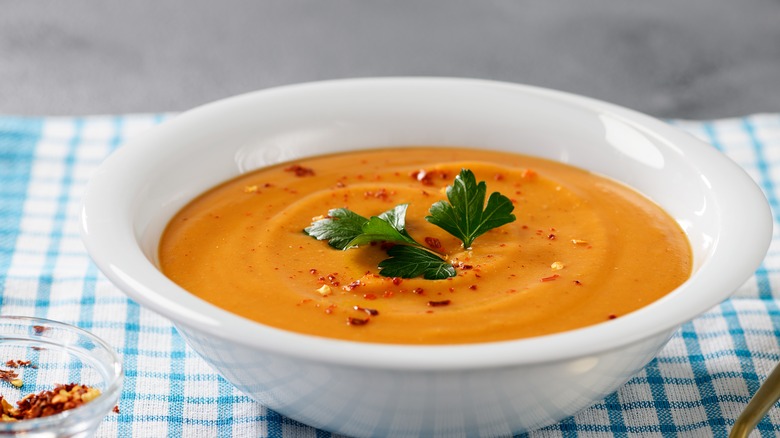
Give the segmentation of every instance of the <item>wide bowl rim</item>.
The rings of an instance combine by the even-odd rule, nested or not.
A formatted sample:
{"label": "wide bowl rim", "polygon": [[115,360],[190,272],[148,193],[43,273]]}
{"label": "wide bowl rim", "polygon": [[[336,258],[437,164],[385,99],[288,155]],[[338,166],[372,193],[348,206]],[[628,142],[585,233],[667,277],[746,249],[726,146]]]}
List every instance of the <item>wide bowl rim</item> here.
{"label": "wide bowl rim", "polygon": [[[745,171],[711,146],[657,119],[617,105],[565,92],[532,86],[481,79],[428,77],[386,77],[343,79],[289,85],[251,92],[209,103],[185,112],[129,141],[104,162],[90,180],[82,206],[82,236],[88,252],[103,273],[130,297],[169,319],[176,325],[248,347],[317,362],[333,363],[345,366],[416,370],[464,369],[545,363],[612,350],[674,329],[725,299],[751,275],[768,250],[773,226],[768,204],[760,189]],[[331,87],[378,86],[405,84],[433,84],[446,87],[484,87],[488,89],[528,94],[611,115],[656,134],[675,145],[681,145],[701,162],[696,164],[709,173],[726,171],[726,175],[713,175],[716,185],[722,181],[739,188],[739,200],[748,199],[755,214],[751,216],[752,235],[746,237],[752,250],[740,271],[725,278],[702,278],[701,270],[670,295],[624,317],[592,326],[557,334],[516,340],[471,344],[415,346],[344,341],[289,332],[253,322],[206,303],[185,309],[175,305],[147,284],[148,279],[127,277],[123,267],[114,264],[114,254],[100,242],[110,231],[95,217],[107,213],[99,207],[106,198],[106,187],[116,183],[112,177],[128,159],[138,156],[145,147],[211,118],[218,119],[246,103],[259,104],[267,97]],[[732,251],[736,236],[722,232],[713,243],[713,253],[722,259],[725,251]],[[734,212],[725,212],[728,226],[747,225],[747,220]],[[167,292],[180,297],[187,293],[168,279]],[[154,265],[141,254],[140,248],[123,248],[135,252],[134,261]],[[699,290],[705,287],[720,288],[713,293],[706,294]],[[734,202],[736,195],[730,194],[724,202]]]}

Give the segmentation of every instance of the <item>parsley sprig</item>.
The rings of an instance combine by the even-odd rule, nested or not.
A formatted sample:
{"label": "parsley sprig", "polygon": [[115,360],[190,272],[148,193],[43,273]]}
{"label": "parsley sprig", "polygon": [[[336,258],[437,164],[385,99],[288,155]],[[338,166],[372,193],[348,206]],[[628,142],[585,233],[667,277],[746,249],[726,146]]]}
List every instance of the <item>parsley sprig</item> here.
{"label": "parsley sprig", "polygon": [[440,254],[434,252],[413,239],[405,229],[405,218],[408,204],[401,204],[377,216],[366,218],[347,209],[341,208],[330,210],[327,217],[315,221],[303,232],[319,240],[327,240],[330,246],[343,250],[375,242],[381,242],[397,244],[388,249],[389,259],[383,261],[379,265],[381,275],[391,277],[411,278],[421,276],[426,279],[443,279],[457,275],[454,267],[445,261]]}
{"label": "parsley sprig", "polygon": [[440,201],[432,205],[429,211],[430,215],[426,217],[427,221],[443,229],[463,242],[463,246],[468,249],[476,238],[490,230],[512,222],[516,219],[512,212],[514,208],[509,198],[497,192],[491,194],[485,207],[486,185],[484,181],[477,183],[474,173],[464,168],[455,179],[453,185],[447,187],[446,194],[449,202]]}
{"label": "parsley sprig", "polygon": [[[326,217],[316,220],[304,230],[306,234],[319,240],[324,240],[334,248],[344,250],[376,242],[394,243],[387,251],[389,258],[379,263],[380,275],[390,277],[412,278],[421,276],[426,279],[445,279],[456,275],[455,269],[442,255],[422,245],[409,235],[405,227],[405,220],[408,204],[401,204],[377,216],[366,218],[345,208],[331,209]],[[489,230],[514,221],[515,217],[512,213],[514,207],[509,199],[497,192],[492,193],[485,204],[486,185],[484,181],[478,183],[472,171],[463,168],[452,184],[446,190],[448,201],[440,201],[432,205],[426,220],[461,240],[465,249],[470,248],[475,239]]]}

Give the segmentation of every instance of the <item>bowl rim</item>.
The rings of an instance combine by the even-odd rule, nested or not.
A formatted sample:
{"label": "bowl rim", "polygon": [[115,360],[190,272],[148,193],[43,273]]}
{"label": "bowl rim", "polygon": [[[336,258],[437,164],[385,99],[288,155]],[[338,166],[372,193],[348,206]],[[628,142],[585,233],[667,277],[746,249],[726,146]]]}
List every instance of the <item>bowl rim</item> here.
{"label": "bowl rim", "polygon": [[[81,234],[88,252],[103,273],[132,299],[171,320],[176,326],[260,350],[313,361],[372,368],[432,370],[481,368],[528,364],[541,364],[609,351],[655,336],[665,335],[723,300],[750,277],[765,255],[771,241],[773,222],[768,203],[761,190],[743,169],[713,147],[658,119],[620,106],[583,96],[534,86],[481,79],[430,77],[379,77],[330,80],[289,85],[261,90],[226,98],[191,109],[131,139],[104,161],[90,179],[83,199]],[[129,159],[137,159],[145,148],[205,120],[219,119],[242,105],[261,103],[267,97],[331,87],[382,87],[390,84],[435,84],[439,86],[476,87],[532,95],[599,113],[606,113],[655,134],[674,145],[683,145],[691,157],[698,159],[697,166],[713,177],[713,192],[727,185],[739,193],[717,193],[719,202],[729,205],[748,203],[754,213],[749,220],[734,211],[723,211],[727,227],[750,226],[753,230],[749,236],[742,235],[738,246],[731,229],[724,234],[722,229],[713,243],[712,254],[719,260],[713,267],[709,259],[691,278],[670,294],[634,312],[610,321],[566,332],[524,339],[470,344],[440,345],[408,345],[353,342],[289,332],[260,324],[230,313],[191,295],[196,301],[188,301],[195,307],[185,308],[163,297],[150,286],[148,279],[131,278],[115,261],[115,255],[100,242],[115,230],[104,225],[100,206],[111,186],[117,185],[112,178]],[[725,252],[733,251],[741,246],[752,250],[739,264],[739,271],[727,279],[704,277],[704,273],[718,272],[728,265]],[[156,269],[138,248],[123,248],[133,252],[134,260]],[[168,279],[166,289],[178,295],[189,294]],[[712,294],[697,289],[712,288]]]}

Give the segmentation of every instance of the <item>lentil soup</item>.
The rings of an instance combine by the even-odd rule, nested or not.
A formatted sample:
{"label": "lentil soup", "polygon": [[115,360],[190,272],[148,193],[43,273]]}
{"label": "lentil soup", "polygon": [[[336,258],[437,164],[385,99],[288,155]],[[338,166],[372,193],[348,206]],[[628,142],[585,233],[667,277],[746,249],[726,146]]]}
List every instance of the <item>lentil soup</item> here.
{"label": "lentil soup", "polygon": [[[161,239],[159,249],[160,266],[165,275],[190,292],[230,312],[277,328],[314,335],[357,341],[405,344],[456,344],[515,339],[566,331],[621,317],[664,296],[690,276],[692,256],[687,238],[676,222],[654,203],[626,186],[578,168],[548,160],[504,152],[456,148],[412,147],[374,150],[314,157],[260,169],[219,185],[192,201],[171,220]],[[302,230],[331,209],[344,207],[366,217],[376,215],[407,202],[406,229],[419,241],[440,254],[457,269],[457,276],[442,280],[383,277],[377,265],[388,256],[381,243],[342,251],[305,234]],[[473,171],[479,181],[486,181],[488,193],[499,192],[512,200],[516,221],[484,233],[466,250],[458,239],[424,220],[432,204],[446,198],[444,190],[464,167]]]}

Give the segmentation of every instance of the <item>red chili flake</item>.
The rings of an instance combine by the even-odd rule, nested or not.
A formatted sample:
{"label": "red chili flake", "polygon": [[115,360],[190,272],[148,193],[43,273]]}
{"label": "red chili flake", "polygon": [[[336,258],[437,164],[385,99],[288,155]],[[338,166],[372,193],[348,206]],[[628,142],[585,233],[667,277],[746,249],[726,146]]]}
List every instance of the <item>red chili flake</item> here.
{"label": "red chili flake", "polygon": [[432,237],[425,237],[425,240],[426,244],[432,248],[437,249],[441,248],[441,243],[439,239]]}
{"label": "red chili flake", "polygon": [[26,367],[31,367],[35,368],[36,367],[32,366],[30,361],[24,360],[12,360],[14,359],[6,361],[6,366],[13,368]]}
{"label": "red chili flake", "polygon": [[424,293],[424,289],[419,287],[417,288],[415,288],[412,292],[419,295],[423,295]]}
{"label": "red chili flake", "polygon": [[395,246],[395,244],[391,242],[381,242],[380,247],[382,250],[386,251]]}
{"label": "red chili flake", "polygon": [[[427,173],[425,170],[421,169],[420,170],[414,171],[410,173],[410,176],[416,180],[425,183],[426,179]],[[430,183],[430,181],[427,182]]]}
{"label": "red chili flake", "polygon": [[453,287],[449,287],[449,292],[454,292],[455,288]]}
{"label": "red chili flake", "polygon": [[473,266],[468,264],[466,264],[460,261],[458,261],[453,265],[456,267],[463,270],[469,270],[473,268]]}
{"label": "red chili flake", "polygon": [[437,307],[446,306],[450,304],[452,302],[449,300],[442,300],[440,301],[428,301],[427,305],[431,307]]}
{"label": "red chili flake", "polygon": [[310,176],[314,175],[315,173],[313,169],[304,167],[297,164],[295,164],[283,169],[288,172],[293,172],[297,177],[301,177]]}
{"label": "red chili flake", "polygon": [[392,283],[397,286],[401,284],[403,280],[399,277],[392,277]]}
{"label": "red chili flake", "polygon": [[362,285],[362,284],[360,280],[356,280],[351,283],[343,287],[343,289],[347,291],[351,291],[358,287]]}
{"label": "red chili flake", "polygon": [[377,298],[376,295],[369,293],[363,295],[363,298],[367,300],[374,300]]}
{"label": "red chili flake", "polygon": [[372,197],[383,200],[388,200],[389,196],[395,192],[388,192],[385,188],[381,188],[381,189],[375,192],[371,191],[368,191],[364,192],[364,197],[368,198]]}
{"label": "red chili flake", "polygon": [[338,188],[342,188],[346,187],[346,184],[341,181],[337,181],[336,186]]}
{"label": "red chili flake", "polygon": [[431,196],[430,195],[427,191],[423,190],[421,192],[423,196],[427,197]]}
{"label": "red chili flake", "polygon": [[540,281],[545,282],[556,280],[560,276],[557,274],[553,274],[553,275],[546,277],[541,278]]}
{"label": "red chili flake", "polygon": [[271,183],[264,183],[263,186],[264,188],[268,188],[273,187],[273,184]]}
{"label": "red chili flake", "polygon": [[0,380],[5,381],[10,383],[11,381],[16,379],[18,377],[18,373],[12,370],[6,370],[0,369]]}
{"label": "red chili flake", "polygon": [[433,179],[437,174],[442,179],[448,179],[448,173],[441,171],[428,171],[422,169],[412,172],[410,176],[425,185],[433,185]]}
{"label": "red chili flake", "polygon": [[347,321],[348,326],[349,325],[360,326],[365,325],[369,322],[369,318],[363,319],[359,318],[349,317]]}
{"label": "red chili flake", "polygon": [[608,319],[613,320],[611,319],[616,319],[617,317],[618,316],[614,314],[610,314],[609,316],[608,314]]}
{"label": "red chili flake", "polygon": [[9,409],[8,403],[4,401],[2,410],[3,416],[3,421],[25,420],[51,416],[87,403],[101,394],[98,389],[78,384],[71,383],[66,385],[57,385],[51,390],[42,391],[36,394],[28,394],[16,403],[18,407]]}
{"label": "red chili flake", "polygon": [[377,310],[363,307],[356,305],[352,307],[354,310],[363,312],[369,315],[373,316],[377,316],[379,313]]}
{"label": "red chili flake", "polygon": [[115,405],[112,410],[112,412],[116,413],[117,414],[121,413],[120,412],[120,409],[118,405]]}
{"label": "red chili flake", "polygon": [[556,237],[555,234],[550,233],[548,236],[548,239],[551,240],[555,240]]}
{"label": "red chili flake", "polygon": [[470,290],[475,290],[477,289],[477,285],[472,285],[470,286],[469,287]]}
{"label": "red chili flake", "polygon": [[315,275],[319,272],[315,269],[313,268],[309,270],[309,273],[313,275]]}
{"label": "red chili flake", "polygon": [[36,334],[42,334],[47,328],[44,326],[39,325],[35,325],[34,324],[33,329]]}
{"label": "red chili flake", "polygon": [[494,175],[494,180],[499,181],[503,180],[504,179],[504,175],[499,173]]}
{"label": "red chili flake", "polygon": [[578,286],[581,286],[582,284],[582,282],[578,280],[573,280],[573,283]]}

